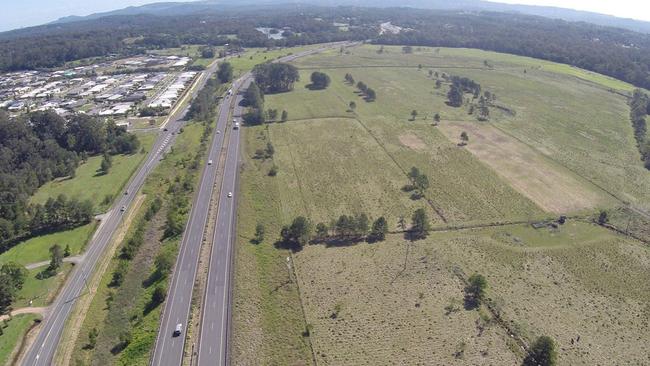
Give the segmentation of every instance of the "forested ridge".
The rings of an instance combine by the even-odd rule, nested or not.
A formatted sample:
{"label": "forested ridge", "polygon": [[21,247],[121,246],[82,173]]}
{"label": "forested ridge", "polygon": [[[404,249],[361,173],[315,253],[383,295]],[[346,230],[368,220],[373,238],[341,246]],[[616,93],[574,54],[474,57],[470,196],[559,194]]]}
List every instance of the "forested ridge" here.
{"label": "forested ridge", "polygon": [[35,112],[19,118],[11,118],[0,110],[0,251],[5,250],[14,240],[47,231],[57,230],[89,222],[93,214],[93,206],[89,201],[81,202],[77,199],[63,196],[52,198],[44,205],[28,203],[29,197],[42,185],[56,178],[73,176],[79,163],[91,155],[135,153],[139,148],[140,143],[136,136],[111,122],[105,123],[97,119],[84,115],[73,116],[66,120],[52,111],[42,112]]}

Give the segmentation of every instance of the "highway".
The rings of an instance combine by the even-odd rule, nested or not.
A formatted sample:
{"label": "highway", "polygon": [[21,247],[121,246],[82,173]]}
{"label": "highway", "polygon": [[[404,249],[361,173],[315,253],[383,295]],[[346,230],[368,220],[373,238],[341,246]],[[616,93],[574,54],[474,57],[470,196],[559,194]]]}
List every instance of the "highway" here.
{"label": "highway", "polygon": [[[176,108],[171,114],[157,138],[143,163],[127,184],[123,195],[117,198],[112,207],[104,216],[102,221],[88,245],[84,260],[73,269],[67,281],[43,320],[41,329],[25,356],[22,365],[52,365],[55,354],[66,322],[78,298],[84,295],[88,280],[91,276],[99,259],[103,256],[107,247],[120,224],[125,213],[121,209],[129,209],[148,176],[158,163],[174,141],[178,131],[182,126],[184,117],[188,108]],[[193,98],[204,85],[209,76],[216,71],[217,63],[215,62],[202,74],[195,87],[190,93]]]}
{"label": "highway", "polygon": [[[240,116],[244,111],[239,105],[242,98],[239,92],[244,90],[251,81],[251,73],[246,73],[232,84],[233,96],[225,98],[219,109],[216,128],[223,133],[214,135],[208,158],[213,161],[213,165],[206,165],[181,243],[181,247],[163,311],[160,327],[151,363],[155,366],[178,366],[182,364],[187,333],[186,332],[192,303],[192,292],[196,277],[200,250],[204,233],[207,223],[210,200],[218,169],[223,170],[216,225],[212,238],[212,243],[201,325],[201,332],[195,361],[202,365],[225,365],[227,361],[227,344],[230,315],[230,284],[231,258],[235,237],[238,168],[239,164],[240,131],[229,127],[228,120],[233,106],[233,116]],[[337,43],[321,48],[287,56],[276,61],[289,61],[333,47],[337,47],[343,43]],[[223,167],[219,166],[219,156],[225,142],[225,128],[231,128],[227,147],[225,163]],[[181,335],[174,335],[177,324],[183,325]],[[232,198],[227,197],[229,191],[233,194]]]}
{"label": "highway", "polygon": [[[213,236],[205,295],[203,300],[201,324],[201,332],[198,345],[196,361],[198,365],[229,365],[228,350],[228,341],[231,310],[230,305],[230,296],[232,265],[232,255],[235,242],[239,170],[240,130],[232,130],[230,135],[220,194],[221,194]],[[338,43],[316,49],[299,53],[279,59],[278,62],[286,62],[342,45]],[[242,95],[237,95],[233,116],[239,120],[245,109],[240,106]],[[238,88],[245,90],[253,79],[249,72],[242,77]],[[233,195],[232,199],[227,197],[230,191]]]}

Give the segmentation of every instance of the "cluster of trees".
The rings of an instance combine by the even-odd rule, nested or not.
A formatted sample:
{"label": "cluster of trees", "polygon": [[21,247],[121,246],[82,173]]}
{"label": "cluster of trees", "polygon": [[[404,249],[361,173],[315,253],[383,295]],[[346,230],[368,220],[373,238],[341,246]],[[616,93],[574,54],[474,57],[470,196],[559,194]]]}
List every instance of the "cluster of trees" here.
{"label": "cluster of trees", "polygon": [[646,168],[650,170],[650,139],[647,138],[647,132],[646,115],[650,114],[650,100],[644,92],[638,89],[636,89],[633,94],[632,98],[630,101],[630,118],[633,126],[635,138],[643,161]]}
{"label": "cluster of trees", "polygon": [[273,122],[278,120],[278,116],[280,116],[280,121],[285,122],[288,118],[288,113],[285,109],[281,113],[276,109],[272,109],[264,110],[264,93],[259,87],[256,82],[251,82],[244,95],[244,104],[248,107],[248,111],[244,114],[243,118],[246,123],[252,125],[258,125],[267,122]]}
{"label": "cluster of trees", "polygon": [[528,354],[523,361],[523,366],[555,366],[557,363],[557,354],[556,345],[552,338],[547,336],[540,336],[532,344]]}
{"label": "cluster of trees", "polygon": [[[92,205],[74,199],[63,202],[60,198],[52,201],[48,207],[27,204],[29,197],[42,185],[56,178],[74,175],[78,164],[90,155],[134,153],[139,149],[140,143],[136,136],[127,132],[125,128],[116,126],[113,122],[103,122],[98,119],[85,115],[75,115],[65,119],[52,111],[36,112],[13,119],[0,110],[0,246],[4,246],[14,239],[31,235],[44,230],[55,230],[61,227],[86,223],[92,215]],[[50,213],[57,204],[64,212]]]}
{"label": "cluster of trees", "polygon": [[402,189],[407,192],[415,191],[412,195],[412,199],[419,199],[424,197],[424,193],[429,187],[429,182],[428,178],[424,173],[420,172],[417,167],[412,167],[408,174],[408,178],[410,179],[410,184],[405,185]]}
{"label": "cluster of trees", "polygon": [[329,85],[331,81],[330,77],[325,73],[316,71],[311,74],[311,88],[314,89],[326,89]]}
{"label": "cluster of trees", "polygon": [[470,93],[475,97],[473,98],[478,98],[481,92],[481,88],[480,84],[468,78],[455,76],[450,77],[451,83],[450,89],[447,95],[448,101],[448,105],[455,107],[459,107],[463,105],[465,93]]}
{"label": "cluster of trees", "polygon": [[[370,219],[364,212],[352,215],[341,215],[338,219],[328,223],[320,222],[314,226],[310,219],[303,216],[296,217],[290,225],[286,225],[281,229],[280,236],[284,243],[300,247],[306,245],[313,239],[317,242],[332,240],[357,241],[364,239],[369,242],[383,241],[389,230],[389,224],[385,217],[381,216],[370,224]],[[411,227],[407,229],[406,224],[402,218],[400,224],[407,238],[413,240],[426,238],[432,228],[425,209],[416,209],[412,216]]]}
{"label": "cluster of trees", "polygon": [[376,93],[373,89],[368,87],[364,82],[360,81],[356,84],[357,87],[364,96],[364,98],[367,102],[371,102],[375,100],[376,100]]}
{"label": "cluster of trees", "polygon": [[285,92],[293,90],[294,84],[295,82],[299,81],[300,77],[298,70],[295,66],[287,63],[263,63],[255,66],[252,71],[256,83],[261,90],[265,93],[276,93]]}
{"label": "cluster of trees", "polygon": [[197,94],[191,103],[187,115],[188,118],[202,121],[209,121],[214,116],[216,108],[215,96],[220,86],[219,79],[213,77],[208,79],[205,85]]}
{"label": "cluster of trees", "polygon": [[0,268],[0,315],[4,315],[11,310],[11,305],[15,299],[16,294],[22,287],[27,277],[28,273],[26,268],[14,262],[9,262],[4,264]]}
{"label": "cluster of trees", "polygon": [[161,106],[153,107],[147,106],[145,106],[139,109],[139,116],[144,117],[161,116],[166,114],[166,108]]}

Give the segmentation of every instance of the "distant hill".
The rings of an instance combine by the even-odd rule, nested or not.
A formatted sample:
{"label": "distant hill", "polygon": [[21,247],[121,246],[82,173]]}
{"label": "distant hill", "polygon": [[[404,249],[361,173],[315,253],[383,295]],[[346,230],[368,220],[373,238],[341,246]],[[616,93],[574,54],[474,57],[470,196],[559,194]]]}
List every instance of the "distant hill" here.
{"label": "distant hill", "polygon": [[257,0],[228,1],[218,0],[210,1],[184,2],[162,2],[133,7],[129,7],[113,11],[93,14],[86,16],[67,16],[52,23],[63,23],[93,19],[114,15],[126,15],[145,14],[162,16],[187,15],[210,11],[218,11],[227,9],[248,8],[257,5],[279,5],[304,4],[324,6],[347,6],[378,7],[409,7],[427,9],[483,11],[507,12],[541,16],[572,21],[586,22],[600,25],[617,27],[650,34],[650,22],[622,18],[591,12],[554,7],[507,4],[477,0],[353,0]]}

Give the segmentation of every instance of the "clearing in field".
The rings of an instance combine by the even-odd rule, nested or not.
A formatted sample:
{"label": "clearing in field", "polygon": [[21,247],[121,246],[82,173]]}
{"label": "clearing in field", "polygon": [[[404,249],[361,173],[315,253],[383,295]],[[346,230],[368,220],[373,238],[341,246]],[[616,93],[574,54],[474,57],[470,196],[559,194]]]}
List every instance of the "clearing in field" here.
{"label": "clearing in field", "polygon": [[488,124],[473,122],[458,122],[444,121],[440,126],[440,130],[453,142],[458,141],[460,134],[464,131],[468,133],[470,141],[465,147],[482,161],[503,177],[517,190],[548,212],[558,214],[579,211],[614,203],[605,193],[588,182],[582,181],[565,168],[554,164],[533,149],[509,136],[498,129]]}

